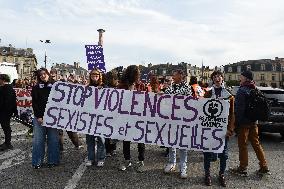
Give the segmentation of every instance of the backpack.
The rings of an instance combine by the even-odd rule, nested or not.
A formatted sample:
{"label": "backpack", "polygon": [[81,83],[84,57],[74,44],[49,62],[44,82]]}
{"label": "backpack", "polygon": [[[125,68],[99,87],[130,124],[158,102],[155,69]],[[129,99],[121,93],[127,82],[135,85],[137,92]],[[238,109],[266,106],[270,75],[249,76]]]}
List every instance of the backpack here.
{"label": "backpack", "polygon": [[252,121],[258,121],[256,120],[263,121],[267,121],[269,117],[270,113],[269,101],[268,100],[260,90],[256,89],[251,89],[249,93],[249,96],[247,101],[246,114],[248,119]]}

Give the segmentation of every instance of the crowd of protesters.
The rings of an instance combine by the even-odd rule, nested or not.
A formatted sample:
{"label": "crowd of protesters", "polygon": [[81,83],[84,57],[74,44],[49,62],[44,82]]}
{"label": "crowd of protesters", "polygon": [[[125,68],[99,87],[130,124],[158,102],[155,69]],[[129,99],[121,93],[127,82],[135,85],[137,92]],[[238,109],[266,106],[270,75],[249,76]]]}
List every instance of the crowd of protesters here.
{"label": "crowd of protesters", "polygon": [[[269,173],[268,167],[263,150],[259,142],[257,127],[256,122],[249,121],[246,117],[244,100],[249,90],[256,87],[255,86],[251,72],[247,71],[241,74],[240,89],[236,96],[236,101],[224,86],[223,73],[219,71],[214,71],[211,76],[213,85],[209,88],[207,84],[198,84],[196,77],[192,77],[189,83],[185,82],[184,77],[185,76],[182,70],[175,70],[172,76],[172,80],[165,79],[161,82],[156,76],[151,76],[148,83],[144,83],[140,81],[140,72],[138,66],[132,65],[127,67],[120,78],[117,72],[112,71],[105,74],[96,68],[90,72],[88,81],[86,80],[76,81],[72,75],[65,79],[56,78],[56,70],[49,71],[43,67],[36,72],[36,78],[30,81],[26,80],[18,80],[13,82],[13,87],[28,88],[32,88],[32,102],[34,117],[33,123],[32,162],[32,166],[36,169],[40,168],[44,165],[45,147],[45,142],[47,142],[47,161],[48,167],[53,167],[59,165],[60,161],[60,153],[63,149],[63,131],[52,128],[42,126],[45,109],[53,83],[57,81],[71,82],[101,88],[115,88],[119,89],[144,91],[157,93],[161,95],[166,94],[176,94],[196,97],[197,98],[207,98],[224,99],[230,102],[229,114],[225,145],[223,152],[218,154],[210,152],[204,152],[204,183],[209,187],[212,183],[210,173],[210,162],[220,159],[219,182],[221,186],[226,187],[225,172],[227,168],[228,150],[228,144],[233,133],[237,131],[238,135],[239,157],[240,165],[235,168],[231,169],[232,172],[242,176],[247,176],[248,158],[247,146],[250,141],[259,160],[260,169],[257,171],[261,174]],[[0,77],[0,108],[0,122],[5,134],[5,142],[0,146],[0,150],[12,149],[11,138],[10,118],[15,112],[15,95],[9,83],[9,79],[2,74]],[[103,168],[106,157],[116,155],[116,140],[90,135],[86,135],[86,139],[88,159],[86,166],[96,165]],[[124,159],[120,161],[119,169],[124,171],[133,166],[131,158],[130,141],[123,141],[123,151]],[[176,170],[177,166],[176,153],[177,149],[173,148],[167,148],[168,163],[165,165],[164,172],[170,173]],[[179,149],[179,169],[181,178],[187,178],[187,160],[188,150],[183,149]],[[138,161],[137,172],[143,172],[144,168],[145,150],[145,144],[137,143]],[[77,133],[66,131],[69,137],[76,148],[81,148],[82,144]],[[95,146],[97,150],[95,153]]]}

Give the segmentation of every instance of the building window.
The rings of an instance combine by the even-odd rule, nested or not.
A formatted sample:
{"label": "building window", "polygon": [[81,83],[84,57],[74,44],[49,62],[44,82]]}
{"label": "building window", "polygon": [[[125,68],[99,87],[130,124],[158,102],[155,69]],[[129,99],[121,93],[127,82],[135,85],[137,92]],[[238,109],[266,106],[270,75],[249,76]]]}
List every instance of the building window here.
{"label": "building window", "polygon": [[17,63],[18,61],[18,57],[14,57],[14,62]]}
{"label": "building window", "polygon": [[6,57],[3,57],[3,62],[7,62],[7,61]]}
{"label": "building window", "polygon": [[241,66],[238,66],[237,68],[237,72],[239,72],[240,74],[241,70]]}
{"label": "building window", "polygon": [[264,81],[265,79],[265,75],[263,74],[261,74],[261,80]]}
{"label": "building window", "polygon": [[248,71],[251,70],[251,65],[247,65],[247,69]]}
{"label": "building window", "polygon": [[261,71],[265,71],[265,64],[261,64]]}
{"label": "building window", "polygon": [[23,73],[26,74],[28,74],[30,72],[29,67],[24,67],[23,69]]}
{"label": "building window", "polygon": [[240,80],[240,75],[237,75],[237,79]]}
{"label": "building window", "polygon": [[231,75],[229,75],[229,79],[227,80],[231,80]]}
{"label": "building window", "polygon": [[272,71],[276,71],[276,65],[272,65]]}
{"label": "building window", "polygon": [[228,67],[228,72],[232,72],[232,67]]}
{"label": "building window", "polygon": [[272,77],[272,81],[275,81],[275,75],[273,73]]}

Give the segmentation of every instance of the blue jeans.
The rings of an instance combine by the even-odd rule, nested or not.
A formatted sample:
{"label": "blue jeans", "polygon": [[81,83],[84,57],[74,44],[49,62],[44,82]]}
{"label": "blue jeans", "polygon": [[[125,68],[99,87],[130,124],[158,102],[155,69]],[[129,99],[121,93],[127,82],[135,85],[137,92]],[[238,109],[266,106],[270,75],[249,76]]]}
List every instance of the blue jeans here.
{"label": "blue jeans", "polygon": [[210,175],[210,167],[211,161],[216,161],[218,156],[220,160],[220,167],[219,174],[224,174],[226,169],[227,162],[228,156],[228,139],[226,136],[225,143],[225,144],[223,152],[218,154],[211,152],[204,152],[204,165],[205,175]]}
{"label": "blue jeans", "polygon": [[86,139],[88,155],[88,160],[93,161],[95,161],[95,140],[97,137],[97,156],[96,160],[99,161],[104,161],[106,153],[105,146],[105,140],[104,138],[91,135],[86,135]]}
{"label": "blue jeans", "polygon": [[39,124],[36,118],[33,121],[33,126],[34,124],[33,131],[33,138],[32,147],[33,145],[32,154],[32,165],[34,166],[38,166],[43,164],[45,153],[45,147],[46,135],[47,137],[47,141],[48,151],[47,149],[48,155],[48,164],[59,164],[60,157],[59,144],[59,139],[58,130],[54,128],[45,127]]}
{"label": "blue jeans", "polygon": [[[182,170],[182,168],[186,169],[187,167],[187,150],[183,149],[179,149],[180,159],[180,165],[179,165]],[[174,148],[169,148],[169,163],[176,164],[176,150],[178,149]]]}

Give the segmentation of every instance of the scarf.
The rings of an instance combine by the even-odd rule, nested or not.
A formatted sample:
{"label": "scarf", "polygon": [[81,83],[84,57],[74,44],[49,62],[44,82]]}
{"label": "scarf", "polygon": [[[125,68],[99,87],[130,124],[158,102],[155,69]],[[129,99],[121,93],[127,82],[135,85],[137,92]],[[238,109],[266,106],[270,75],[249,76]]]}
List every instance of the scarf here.
{"label": "scarf", "polygon": [[215,88],[220,88],[218,87],[217,87],[214,83],[212,87],[211,91],[212,89],[212,94],[211,98],[213,98],[218,99],[216,98],[221,99],[228,99],[231,95],[226,89],[224,85],[223,84],[219,87],[222,88],[221,92],[221,96],[219,97],[217,97],[215,92]]}

